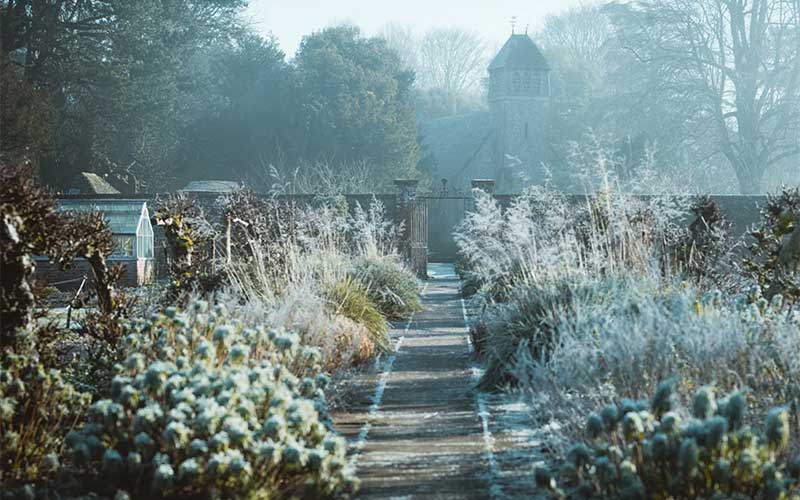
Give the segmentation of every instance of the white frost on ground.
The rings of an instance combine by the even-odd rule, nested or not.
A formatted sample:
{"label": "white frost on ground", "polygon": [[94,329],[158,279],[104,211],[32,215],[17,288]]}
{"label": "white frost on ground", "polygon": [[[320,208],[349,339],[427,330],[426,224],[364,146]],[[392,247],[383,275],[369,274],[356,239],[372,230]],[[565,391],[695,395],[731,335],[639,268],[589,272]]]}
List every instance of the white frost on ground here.
{"label": "white frost on ground", "polygon": [[[532,409],[525,394],[512,392],[493,394],[476,391],[476,399],[481,419],[485,426],[484,439],[491,448],[490,472],[491,476],[490,495],[494,498],[528,498],[536,496],[536,491],[533,471],[535,464],[539,462],[540,449],[545,437],[557,423],[537,428],[532,418]],[[471,355],[474,351],[469,334],[469,326],[474,315],[470,315],[465,300],[461,299],[462,311]],[[483,371],[479,366],[473,366],[473,382],[477,384]]]}
{"label": "white frost on ground", "polygon": [[[500,475],[500,473],[494,451],[494,439],[489,424],[491,416],[487,408],[485,396],[482,392],[475,390],[475,397],[477,414],[481,421],[484,445],[484,454],[489,467],[489,494],[491,498],[502,498],[505,496],[502,489],[496,480]],[[474,356],[474,347],[471,342],[469,320],[465,303],[462,297],[461,302],[462,315],[464,323],[466,342],[468,346],[470,356]],[[472,379],[473,385],[477,385],[482,375],[482,370],[479,366],[473,365],[471,369]]]}

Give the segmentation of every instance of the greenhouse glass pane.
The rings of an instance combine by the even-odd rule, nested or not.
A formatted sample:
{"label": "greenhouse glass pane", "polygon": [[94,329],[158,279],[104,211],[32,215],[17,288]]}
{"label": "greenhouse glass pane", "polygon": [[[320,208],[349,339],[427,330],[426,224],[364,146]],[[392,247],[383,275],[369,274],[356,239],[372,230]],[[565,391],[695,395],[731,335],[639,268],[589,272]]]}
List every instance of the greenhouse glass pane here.
{"label": "greenhouse glass pane", "polygon": [[135,237],[131,235],[119,235],[115,234],[113,237],[114,246],[115,246],[112,256],[121,257],[132,257],[133,255]]}

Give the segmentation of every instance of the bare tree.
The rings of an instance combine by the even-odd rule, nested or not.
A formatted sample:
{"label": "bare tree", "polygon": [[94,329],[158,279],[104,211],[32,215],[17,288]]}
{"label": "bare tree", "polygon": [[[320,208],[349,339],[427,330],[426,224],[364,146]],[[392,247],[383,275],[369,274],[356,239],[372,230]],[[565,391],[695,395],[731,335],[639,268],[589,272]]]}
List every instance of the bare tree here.
{"label": "bare tree", "polygon": [[485,44],[477,33],[454,28],[431,29],[423,38],[420,48],[420,64],[418,78],[421,88],[437,88],[443,90],[447,95],[451,104],[452,112],[457,112],[458,97],[468,93],[477,91],[486,68],[488,59]]}
{"label": "bare tree", "polygon": [[658,98],[672,98],[693,104],[684,108],[688,119],[697,120],[698,125],[712,131],[717,152],[725,156],[736,175],[742,193],[760,192],[765,173],[779,162],[800,153],[800,0],[648,0],[634,4],[614,4],[608,9],[616,25],[621,45],[647,66],[655,68],[650,74],[657,78],[652,87]]}
{"label": "bare tree", "polygon": [[388,23],[379,31],[379,36],[386,40],[388,46],[397,52],[404,67],[416,71],[419,69],[419,53],[420,47],[419,38],[411,27],[393,23]]}
{"label": "bare tree", "polygon": [[536,37],[545,50],[557,50],[565,54],[571,62],[581,62],[599,66],[603,64],[606,53],[607,42],[611,38],[612,28],[608,18],[603,14],[601,4],[584,4],[572,7],[561,13],[547,16],[543,26]]}

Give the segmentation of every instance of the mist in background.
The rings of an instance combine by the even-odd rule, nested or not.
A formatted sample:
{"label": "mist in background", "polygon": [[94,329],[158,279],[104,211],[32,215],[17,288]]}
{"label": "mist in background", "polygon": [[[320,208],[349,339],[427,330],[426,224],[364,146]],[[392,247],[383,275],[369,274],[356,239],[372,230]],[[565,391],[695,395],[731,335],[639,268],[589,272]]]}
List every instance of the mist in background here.
{"label": "mist in background", "polygon": [[435,189],[444,178],[452,188],[468,189],[470,178],[493,178],[503,192],[519,192],[529,185],[549,183],[565,192],[592,190],[606,174],[624,190],[642,192],[756,194],[800,183],[800,5],[796,0],[728,0],[555,1],[344,1],[190,0],[125,2],[64,0],[51,9],[39,0],[0,3],[0,84],[2,88],[0,161],[25,167],[54,189],[69,191],[89,173],[103,179],[103,190],[129,194],[178,189],[195,180],[245,181],[258,190],[290,185],[292,189],[361,192],[390,191],[395,177],[417,178],[425,189]]}
{"label": "mist in background", "polygon": [[409,26],[421,32],[440,27],[460,28],[478,33],[490,44],[499,48],[511,31],[511,17],[516,15],[517,31],[522,33],[528,25],[530,33],[542,27],[546,16],[586,2],[586,0],[503,0],[499,1],[483,0],[478,1],[444,0],[429,1],[417,0],[394,2],[359,0],[328,1],[324,0],[253,0],[243,15],[256,29],[265,34],[271,33],[276,37],[282,49],[290,56],[294,54],[303,36],[328,26],[344,23],[358,25],[367,35],[379,34],[386,24],[396,24]]}

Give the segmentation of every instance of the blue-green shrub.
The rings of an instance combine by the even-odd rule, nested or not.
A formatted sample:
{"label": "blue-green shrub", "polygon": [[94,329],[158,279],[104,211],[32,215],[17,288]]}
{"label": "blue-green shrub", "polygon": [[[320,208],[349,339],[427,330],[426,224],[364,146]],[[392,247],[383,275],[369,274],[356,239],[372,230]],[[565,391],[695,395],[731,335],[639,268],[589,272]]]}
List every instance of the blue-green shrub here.
{"label": "blue-green shrub", "polygon": [[619,406],[609,406],[589,417],[585,426],[590,441],[573,445],[567,453],[557,474],[552,474],[547,468],[537,468],[535,476],[537,484],[557,497],[609,498],[796,498],[800,493],[800,456],[790,460],[788,450],[790,435],[789,409],[774,408],[767,417],[763,433],[745,426],[746,399],[743,393],[736,392],[718,401],[710,387],[703,387],[697,391],[692,405],[691,418],[683,419],[675,406],[671,380],[661,384],[650,402],[625,401]]}
{"label": "blue-green shrub", "polygon": [[351,491],[356,481],[346,469],[345,441],[328,428],[324,391],[328,377],[318,373],[319,351],[301,347],[296,333],[243,326],[223,306],[207,312],[204,302],[196,302],[186,314],[173,309],[138,324],[123,343],[127,356],[112,383],[112,398],[97,401],[90,409],[88,422],[81,431],[67,436],[74,466],[88,478],[92,490],[105,495],[121,489],[136,498],[204,496],[238,498],[248,496],[283,497],[291,494],[325,496]]}
{"label": "blue-green shrub", "polygon": [[89,395],[78,391],[63,379],[60,371],[46,368],[40,361],[35,351],[15,352],[10,350],[0,354],[0,492],[3,498],[18,498],[27,492],[32,494],[54,480],[59,467],[65,433],[72,429],[85,412],[91,400]]}

